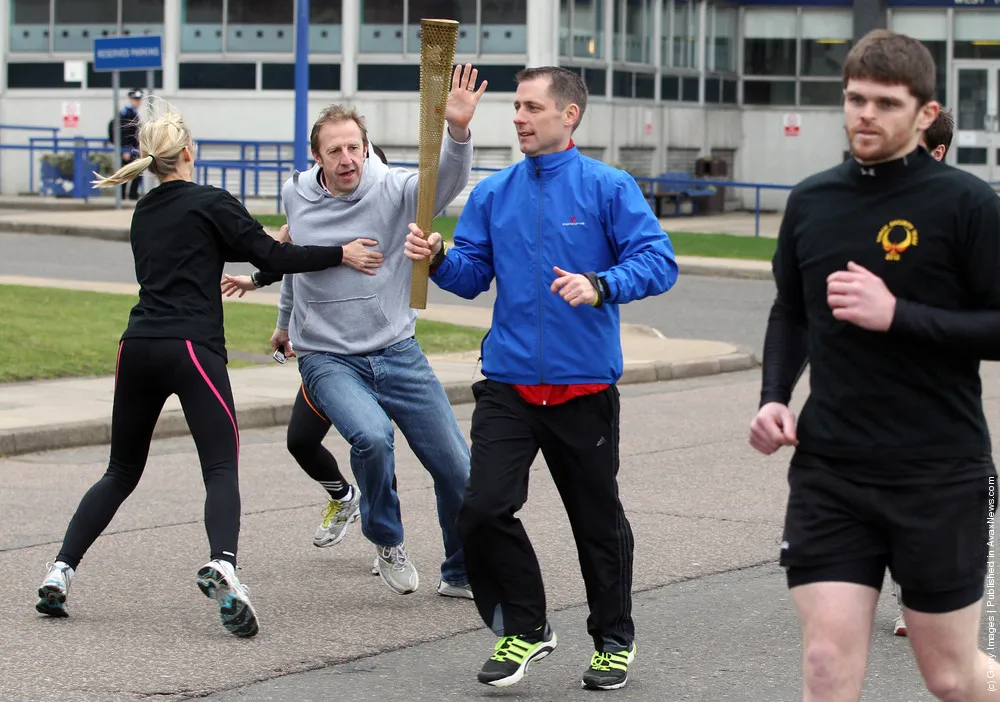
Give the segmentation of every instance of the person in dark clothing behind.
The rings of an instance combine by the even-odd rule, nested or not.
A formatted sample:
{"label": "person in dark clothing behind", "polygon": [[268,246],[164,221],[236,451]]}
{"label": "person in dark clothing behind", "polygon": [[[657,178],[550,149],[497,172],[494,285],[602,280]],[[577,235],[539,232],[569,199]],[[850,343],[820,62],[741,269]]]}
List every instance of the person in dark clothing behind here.
{"label": "person in dark clothing behind", "polygon": [[[803,630],[804,700],[857,700],[862,691],[875,610],[887,567],[900,588],[908,636],[927,689],[941,700],[986,700],[993,662],[978,646],[991,513],[995,504],[996,474],[983,407],[980,360],[1000,358],[1000,197],[981,179],[936,161],[918,142],[940,110],[933,98],[936,66],[927,48],[913,38],[876,29],[853,46],[843,67],[845,125],[854,159],[802,181],[789,195],[772,265],[777,289],[765,336],[760,410],[750,426],[750,444],[764,455],[794,445],[788,476],[790,489],[780,558]],[[797,423],[787,404],[807,356],[810,364],[810,393]]]}
{"label": "person in dark clothing behind", "polygon": [[69,524],[62,546],[38,591],[37,611],[53,617],[67,617],[66,596],[77,565],[137,485],[145,467],[153,431],[166,398],[177,393],[198,451],[206,488],[205,523],[211,550],[210,561],[197,572],[197,584],[206,596],[217,599],[223,626],[235,636],[250,637],[258,632],[257,616],[236,574],[240,510],[238,479],[239,435],[226,362],[223,303],[217,287],[225,261],[248,261],[268,271],[299,272],[322,270],[340,264],[343,253],[341,246],[295,246],[272,239],[236,198],[223,190],[191,183],[194,161],[192,137],[180,114],[169,112],[143,125],[139,133],[140,157],[113,175],[95,182],[98,187],[116,187],[150,169],[162,182],[137,204],[129,233],[140,291],[119,347],[116,367],[109,467],[104,476],[86,493]]}
{"label": "person in dark clothing behind", "polygon": [[[348,525],[359,517],[359,510],[349,508],[349,503],[344,499],[352,487],[342,473],[334,456],[322,443],[331,428],[331,422],[307,395],[302,383],[293,405],[286,435],[286,445],[289,452],[307,475],[321,486],[328,494],[329,500],[323,511],[323,518],[313,537],[313,545],[322,548],[333,546],[341,542],[347,534]],[[367,274],[374,275],[381,264],[382,254],[369,248],[373,240],[360,238],[345,246],[343,264]],[[222,292],[228,298],[239,291],[239,298],[249,291],[281,281],[282,274],[256,270],[253,274],[237,276],[223,275]],[[371,143],[371,148],[384,164],[388,165],[384,150]],[[293,349],[284,348],[285,357],[295,356]],[[397,489],[397,479],[393,474],[393,490]],[[373,569],[373,574],[378,575],[377,569]]]}
{"label": "person in dark clothing behind", "polygon": [[676,281],[678,270],[672,245],[630,174],[581,155],[571,139],[585,112],[588,90],[579,75],[560,67],[537,67],[518,72],[514,122],[524,160],[482,180],[472,191],[455,230],[454,247],[446,246],[438,232],[425,235],[412,223],[404,250],[411,260],[431,259],[431,277],[439,287],[471,300],[497,282],[492,326],[483,343],[483,380],[472,387],[477,402],[472,419],[471,476],[459,518],[474,601],[483,620],[500,639],[477,676],[480,682],[502,688],[519,682],[531,662],[547,657],[558,643],[547,619],[545,593],[538,561],[517,512],[526,501],[530,467],[540,449],[565,506],[577,547],[590,613],[586,626],[596,648],[581,681],[588,690],[624,688],[636,650],[631,607],[633,536],[618,492],[620,399],[616,384],[622,373],[619,305],[666,292]]}
{"label": "person in dark clothing behind", "polygon": [[[123,166],[129,164],[139,157],[139,130],[140,126],[139,109],[142,103],[143,93],[138,89],[134,89],[128,92],[129,105],[122,108],[119,114],[108,123],[108,144],[115,145],[115,139],[114,129],[116,120],[120,123],[121,148]],[[123,183],[121,187],[123,199],[137,200],[141,179],[135,178],[129,183]]]}

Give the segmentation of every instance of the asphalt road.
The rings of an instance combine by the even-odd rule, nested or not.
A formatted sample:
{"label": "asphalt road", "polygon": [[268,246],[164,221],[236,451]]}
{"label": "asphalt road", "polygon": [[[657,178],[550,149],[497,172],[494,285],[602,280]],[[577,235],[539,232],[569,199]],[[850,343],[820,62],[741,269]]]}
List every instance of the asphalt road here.
{"label": "asphalt road", "polygon": [[[673,289],[664,295],[621,306],[622,321],[652,326],[669,337],[710,339],[729,342],[760,353],[767,316],[774,290],[772,282],[682,275]],[[0,274],[48,277],[107,282],[134,283],[135,278],[130,246],[126,243],[71,237],[0,233]],[[470,303],[432,286],[428,289],[430,303],[467,304],[492,307],[494,293],[489,291]],[[228,270],[248,273],[253,269],[245,264],[235,264]]]}
{"label": "asphalt road", "polygon": [[[434,595],[441,546],[431,483],[401,436],[397,438],[397,465],[407,544],[422,577],[418,592],[398,597],[368,573],[373,547],[355,531],[334,549],[315,549],[310,543],[323,503],[321,490],[295,466],[285,449],[282,428],[243,432],[240,475],[243,509],[239,559],[262,625],[255,640],[237,640],[222,629],[211,604],[194,588],[194,572],[208,558],[202,517],[203,489],[194,446],[188,437],[155,442],[142,482],[82,562],[70,593],[70,619],[49,621],[34,613],[34,593],[82,493],[106,468],[107,447],[94,447],[0,459],[0,700],[127,702],[205,698],[228,702],[276,700],[584,700],[594,696],[579,690],[579,678],[591,652],[576,551],[560,500],[541,460],[533,467],[529,501],[521,515],[540,560],[559,648],[517,685],[503,692],[477,683],[474,676],[496,641],[482,626],[471,603]],[[635,536],[634,612],[639,650],[631,684],[614,699],[672,701],[791,702],[799,698],[800,655],[798,625],[776,558],[787,491],[785,476],[788,452],[765,458],[749,449],[745,437],[759,387],[759,373],[751,372],[623,388],[621,493]],[[863,700],[867,702],[927,701],[907,640],[891,636],[894,599],[885,591],[878,609]],[[1000,373],[992,366],[986,372],[986,408],[995,434],[1000,416]],[[326,444],[342,461],[348,453],[341,438],[331,435]],[[457,418],[467,436],[472,407],[456,407]]]}

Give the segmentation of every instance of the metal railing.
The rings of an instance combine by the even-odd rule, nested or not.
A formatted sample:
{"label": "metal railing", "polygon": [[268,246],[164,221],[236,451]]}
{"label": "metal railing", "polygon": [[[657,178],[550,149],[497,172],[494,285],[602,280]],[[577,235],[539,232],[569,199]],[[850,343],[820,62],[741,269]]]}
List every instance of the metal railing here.
{"label": "metal railing", "polygon": [[[652,198],[657,194],[671,195],[677,198],[677,205],[679,209],[681,197],[685,197],[684,189],[690,189],[697,192],[687,197],[697,198],[711,196],[711,193],[703,192],[705,188],[712,187],[731,189],[753,189],[755,193],[754,213],[755,217],[755,238],[760,236],[761,190],[783,190],[790,191],[796,186],[792,185],[719,180],[707,178],[653,177],[634,177],[638,183],[649,183],[651,187],[651,192],[646,194],[647,199]],[[669,193],[658,193],[657,186],[667,186]]]}
{"label": "metal railing", "polygon": [[[51,127],[45,127],[26,125],[12,125],[0,124],[0,148],[6,148],[17,149],[19,145],[3,145],[3,131],[42,132],[51,133],[54,139],[58,138],[59,128]],[[34,163],[33,153],[31,156],[31,162]],[[30,149],[30,147],[20,147],[26,149]],[[0,182],[0,188],[2,188],[2,182]],[[3,172],[0,172],[1,177]]]}
{"label": "metal railing", "polygon": [[[232,172],[237,171],[239,199],[245,204],[248,197],[260,197],[262,173],[276,173],[278,181],[275,196],[276,212],[281,214],[281,174],[290,174],[294,168],[294,143],[290,141],[270,141],[213,139],[196,141],[196,181],[202,184],[208,184],[214,171],[218,171],[221,188],[226,189]],[[59,137],[57,128],[0,124],[0,148],[29,151],[31,192],[35,193],[35,151],[48,152],[74,151],[74,162],[87,164],[90,153],[115,151],[103,137]],[[791,191],[795,186],[784,184],[762,183],[689,177],[677,177],[672,174],[663,174],[659,176],[633,176],[640,185],[648,184],[650,190],[645,196],[655,202],[657,195],[676,198],[679,214],[680,200],[687,197],[693,201],[712,195],[708,188],[754,189],[755,236],[760,237],[761,193],[766,190]],[[44,137],[31,137],[26,145],[2,144],[2,130],[17,131],[44,132],[52,135]],[[206,147],[239,149],[239,158],[205,158],[203,151]],[[78,192],[82,186],[76,184],[73,196],[88,197],[93,189],[88,187]],[[391,165],[417,169],[418,164],[413,162],[390,161]],[[497,172],[500,168],[477,166],[472,171],[485,172]],[[262,151],[274,149],[276,158],[261,158]],[[1000,181],[987,181],[995,188],[1000,188]]]}

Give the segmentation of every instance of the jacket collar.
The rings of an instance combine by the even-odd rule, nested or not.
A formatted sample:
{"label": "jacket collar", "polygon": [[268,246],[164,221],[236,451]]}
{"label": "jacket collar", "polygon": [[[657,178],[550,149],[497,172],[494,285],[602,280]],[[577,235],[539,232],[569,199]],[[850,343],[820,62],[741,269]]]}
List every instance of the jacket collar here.
{"label": "jacket collar", "polygon": [[573,141],[571,140],[568,148],[563,151],[531,157],[531,156],[526,157],[525,161],[529,168],[534,171],[536,175],[549,174],[557,171],[567,165],[579,159],[580,154]]}
{"label": "jacket collar", "polygon": [[919,145],[915,150],[897,159],[876,164],[865,165],[852,158],[850,162],[850,170],[854,178],[866,183],[872,183],[881,181],[894,180],[920,170],[934,161],[933,157]]}

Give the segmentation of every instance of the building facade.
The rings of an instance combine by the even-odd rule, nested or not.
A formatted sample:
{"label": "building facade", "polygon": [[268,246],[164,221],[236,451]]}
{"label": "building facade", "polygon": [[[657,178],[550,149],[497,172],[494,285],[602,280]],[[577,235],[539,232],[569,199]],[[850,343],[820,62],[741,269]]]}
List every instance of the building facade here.
{"label": "building facade", "polygon": [[[643,175],[694,170],[695,160],[708,156],[727,162],[729,179],[786,185],[843,160],[847,145],[842,123],[840,71],[852,42],[874,27],[888,27],[924,41],[938,62],[938,99],[955,111],[958,131],[949,161],[992,182],[1000,179],[1000,0],[836,0],[726,3],[713,0],[310,0],[310,113],[332,102],[352,102],[367,115],[371,136],[395,162],[417,160],[420,17],[448,17],[461,22],[456,61],[474,63],[490,84],[473,125],[477,166],[500,167],[520,158],[512,125],[514,74],[525,65],[559,64],[581,72],[592,98],[575,140],[584,152]],[[120,19],[117,0],[10,0],[0,15],[0,124],[60,126],[66,101],[80,105],[79,126],[60,135],[102,136],[113,113],[110,75],[92,71],[93,38],[124,33],[162,35],[165,67],[153,75],[153,90],[183,111],[198,139],[293,140],[295,0],[122,0]],[[0,150],[0,183],[5,194],[29,189],[26,153]],[[88,61],[82,83],[65,83],[64,61]],[[763,191],[762,205],[780,209],[787,192]],[[145,72],[122,75],[122,87],[146,87]],[[730,193],[752,207],[754,190]],[[4,132],[3,143],[18,143],[18,137]],[[272,192],[279,180],[272,174],[267,189]]]}

